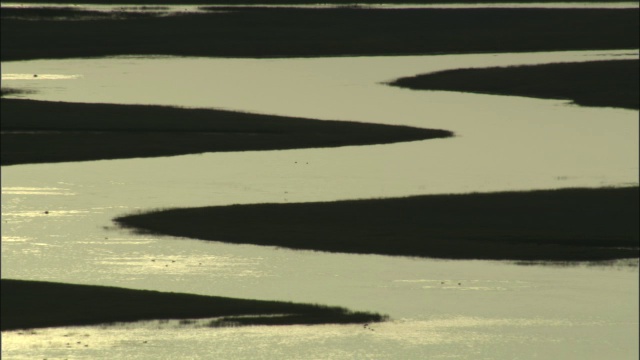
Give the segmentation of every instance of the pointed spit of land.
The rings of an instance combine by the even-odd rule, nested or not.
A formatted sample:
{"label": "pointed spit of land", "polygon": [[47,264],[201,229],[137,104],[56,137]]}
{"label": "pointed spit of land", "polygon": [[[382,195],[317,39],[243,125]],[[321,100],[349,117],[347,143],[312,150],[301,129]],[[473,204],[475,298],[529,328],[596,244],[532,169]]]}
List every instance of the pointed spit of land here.
{"label": "pointed spit of land", "polygon": [[440,90],[553,99],[570,100],[581,106],[616,107],[639,110],[639,98],[640,79],[639,70],[640,64],[638,60],[609,60],[603,61],[581,62],[505,67],[462,69],[451,70],[402,78],[389,83],[393,85],[418,90]]}
{"label": "pointed spit of land", "polygon": [[215,152],[273,150],[380,144],[450,137],[453,133],[445,130],[341,121],[320,120],[253,114],[207,109],[188,109],[160,106],[65,103],[14,99],[2,99],[0,110],[2,118],[1,165],[147,157],[167,156]]}
{"label": "pointed spit of land", "polygon": [[129,322],[145,320],[216,318],[208,325],[214,327],[227,325],[284,325],[307,324],[336,324],[377,322],[385,320],[387,316],[371,313],[350,311],[345,308],[273,301],[248,300],[222,297],[126,289],[122,288],[87,285],[78,285],[49,282],[1,279],[2,295],[1,301],[2,331],[33,328],[106,324],[120,322]]}
{"label": "pointed spit of land", "polygon": [[279,246],[288,248],[337,252],[460,259],[578,261],[606,260],[638,257],[639,239],[638,219],[639,213],[638,187],[622,188],[576,189],[450,195],[429,195],[398,198],[309,203],[240,205],[163,210],[115,218],[115,223],[142,232],[235,243]]}

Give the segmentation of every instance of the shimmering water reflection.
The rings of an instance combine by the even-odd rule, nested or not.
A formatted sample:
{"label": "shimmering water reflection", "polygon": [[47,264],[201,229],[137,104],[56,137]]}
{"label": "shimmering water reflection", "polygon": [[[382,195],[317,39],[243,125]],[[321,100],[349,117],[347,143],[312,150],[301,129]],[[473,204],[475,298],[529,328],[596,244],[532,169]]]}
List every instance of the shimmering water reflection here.
{"label": "shimmering water reflection", "polygon": [[[586,352],[581,345],[585,335],[611,328],[600,324],[587,322],[575,323],[565,321],[536,319],[494,319],[460,316],[447,319],[437,319],[426,321],[396,321],[371,325],[309,326],[222,328],[211,329],[203,325],[208,321],[199,321],[192,324],[176,321],[150,322],[102,327],[85,327],[46,329],[34,331],[15,331],[2,333],[7,346],[3,346],[3,356],[13,359],[61,358],[88,359],[102,358],[107,352],[111,358],[132,359],[209,358],[240,359],[382,359],[517,358],[523,354],[534,354],[539,358],[590,359],[603,358],[609,355],[621,359],[634,357],[631,353],[595,347]],[[521,329],[527,329],[525,336]]]}

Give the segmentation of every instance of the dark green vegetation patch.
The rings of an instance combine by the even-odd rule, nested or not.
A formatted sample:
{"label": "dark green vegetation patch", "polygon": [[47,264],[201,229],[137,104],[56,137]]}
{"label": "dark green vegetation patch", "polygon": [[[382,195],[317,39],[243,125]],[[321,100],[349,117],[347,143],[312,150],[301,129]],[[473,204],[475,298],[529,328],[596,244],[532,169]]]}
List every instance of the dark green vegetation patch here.
{"label": "dark green vegetation patch", "polygon": [[[175,55],[231,57],[282,57],[372,55],[404,55],[450,53],[517,52],[600,49],[635,49],[639,47],[638,35],[639,28],[638,9],[426,9],[392,10],[345,8],[320,9],[216,8],[216,12],[197,14],[182,14],[160,17],[143,16],[118,20],[107,19],[87,21],[61,21],[54,19],[34,21],[21,18],[20,9],[1,14],[1,61],[50,58],[91,57],[114,55]],[[67,10],[65,17],[86,17],[81,11]]]}
{"label": "dark green vegetation patch", "polygon": [[442,90],[504,95],[511,95],[552,99],[568,99],[579,105],[638,109],[640,96],[639,91],[639,60],[614,60],[578,63],[562,63],[528,66],[463,69],[451,70],[399,79],[389,84],[419,90]]}
{"label": "dark green vegetation patch", "polygon": [[164,210],[115,218],[115,222],[122,226],[145,232],[226,242],[281,246],[289,248],[354,253],[398,255],[458,259],[551,260],[555,261],[600,260],[638,257],[639,237],[638,219],[639,211],[638,187],[626,188],[577,189],[479,194],[416,196],[404,198],[344,201],[316,203],[243,205]]}
{"label": "dark green vegetation patch", "polygon": [[1,165],[34,163],[167,156],[222,151],[268,150],[379,144],[449,137],[453,135],[450,131],[424,129],[412,127],[337,121],[326,121],[242,113],[228,111],[204,109],[187,109],[159,106],[91,104],[2,99],[0,110],[2,118],[1,153]]}
{"label": "dark green vegetation patch", "polygon": [[[221,317],[212,323],[211,326],[227,323],[238,325],[276,325],[361,323],[383,321],[387,318],[378,314],[350,311],[344,308],[283,302],[236,299],[232,298],[138,290],[132,290],[123,288],[1,279],[1,323],[2,331],[20,329],[65,326],[91,325],[120,322],[161,319],[187,319]],[[286,314],[282,316],[264,317],[264,315],[280,315]],[[235,316],[249,316],[240,318]]]}

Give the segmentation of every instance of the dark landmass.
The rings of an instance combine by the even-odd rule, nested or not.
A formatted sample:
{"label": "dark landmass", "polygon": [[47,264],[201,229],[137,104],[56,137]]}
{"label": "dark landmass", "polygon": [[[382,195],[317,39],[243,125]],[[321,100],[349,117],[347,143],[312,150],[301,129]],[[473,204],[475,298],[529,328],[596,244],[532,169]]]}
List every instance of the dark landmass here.
{"label": "dark landmass", "polygon": [[163,210],[114,218],[118,225],[144,233],[161,234],[234,243],[242,243],[334,252],[395,255],[457,259],[584,261],[635,258],[639,257],[639,196],[638,187],[624,188],[576,189],[478,194],[416,196],[403,198],[343,201],[321,203],[265,204]]}
{"label": "dark landmass", "polygon": [[531,66],[501,67],[474,69],[458,69],[398,79],[390,84],[396,86],[419,90],[440,90],[529,97],[570,100],[576,104],[585,106],[616,107],[639,110],[640,88],[639,60],[614,60],[576,63],[559,63]]}
{"label": "dark landmass", "polygon": [[1,125],[0,164],[5,165],[36,163],[166,156],[225,151],[269,150],[379,144],[449,137],[454,134],[444,130],[433,130],[410,127],[338,121],[327,121],[253,114],[207,109],[188,109],[159,106],[91,104],[37,101],[14,99],[1,99],[0,103]]}
{"label": "dark landmass", "polygon": [[135,15],[85,21],[61,21],[60,18],[88,18],[81,10],[59,9],[47,19],[46,10],[38,15],[31,9],[2,9],[0,57],[2,61],[51,58],[94,57],[113,55],[168,55],[265,58],[274,57],[354,56],[373,55],[407,55],[453,53],[519,52],[600,49],[638,49],[639,9],[428,9],[390,10],[354,8],[305,9],[285,8],[230,8],[218,7],[215,12],[166,16]]}
{"label": "dark landmass", "polygon": [[379,314],[360,312],[353,312],[343,308],[285,302],[250,300],[220,297],[138,290],[110,287],[2,279],[1,308],[1,331],[7,330],[67,326],[93,325],[146,320],[171,319],[191,319],[221,317],[211,322],[210,326],[239,325],[271,325],[363,323],[385,321],[387,317]]}

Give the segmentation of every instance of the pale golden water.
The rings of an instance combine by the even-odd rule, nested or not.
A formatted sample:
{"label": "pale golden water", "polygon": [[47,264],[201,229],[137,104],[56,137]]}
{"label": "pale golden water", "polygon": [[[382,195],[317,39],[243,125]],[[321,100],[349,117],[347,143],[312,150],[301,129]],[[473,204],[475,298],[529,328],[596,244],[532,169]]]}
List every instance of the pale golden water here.
{"label": "pale golden water", "polygon": [[[257,152],[222,153],[160,158],[11,166],[2,168],[2,277],[112,286],[248,298],[318,303],[389,314],[393,321],[364,328],[360,325],[226,328],[209,329],[192,324],[150,322],[111,327],[65,328],[3,333],[3,359],[59,358],[202,359],[404,359],[427,358],[496,359],[633,359],[638,357],[638,262],[621,262],[597,266],[522,266],[507,262],[438,260],[366,255],[333,254],[132,234],[113,227],[112,218],[129,212],[159,208],[266,202],[294,202],[399,196],[436,193],[638,184],[638,111],[576,107],[559,101],[396,89],[379,83],[399,77],[446,68],[617,58],[637,58],[637,52],[610,52],[268,60],[156,58],[120,58],[3,63],[3,85],[38,91],[26,97],[47,100],[181,105],[191,107],[214,107],[326,119],[339,119],[440,128],[456,131],[455,138],[376,146]],[[33,73],[60,76],[60,80],[33,78]]]}
{"label": "pale golden water", "polygon": [[[154,59],[135,57],[10,62],[3,65],[3,85],[36,91],[23,97],[41,100],[136,104],[162,104],[189,107],[211,107],[281,115],[406,125],[455,131],[456,138],[378,146],[280,152],[218,154],[180,159],[188,175],[205,176],[207,166],[217,168],[216,178],[235,187],[255,187],[249,174],[289,191],[288,201],[301,201],[440,193],[621,185],[638,184],[638,124],[636,111],[572,106],[560,101],[435,91],[411,91],[381,84],[399,77],[453,68],[570,61],[638,58],[637,51],[586,51],[552,53],[298,59],[272,59],[268,60],[159,57]],[[57,81],[36,80],[31,74],[53,74],[76,78]],[[167,169],[164,165],[149,159],[145,166],[151,171]],[[116,167],[128,167],[130,163],[113,164],[112,172],[123,172]],[[295,161],[309,162],[308,166],[294,166]],[[264,201],[251,195],[248,202]],[[216,187],[225,193],[234,190]],[[233,201],[244,201],[234,195]],[[324,194],[312,195],[321,189]]]}
{"label": "pale golden water", "polygon": [[[367,329],[360,325],[226,328],[213,329],[194,325],[181,325],[176,321],[163,323],[153,322],[103,328],[97,327],[84,327],[40,330],[18,334],[13,332],[6,338],[17,355],[15,359],[34,359],[43,357],[88,359],[105,358],[136,359],[273,359],[492,359],[500,358],[509,359],[589,359],[604,358],[608,354],[617,359],[633,358],[633,352],[614,351],[594,346],[588,351],[581,343],[597,333],[613,328],[600,323],[587,321],[580,323],[558,320],[528,319],[490,319],[459,316],[425,321],[397,321],[373,325]],[[41,343],[39,349],[33,346],[34,340]]]}

